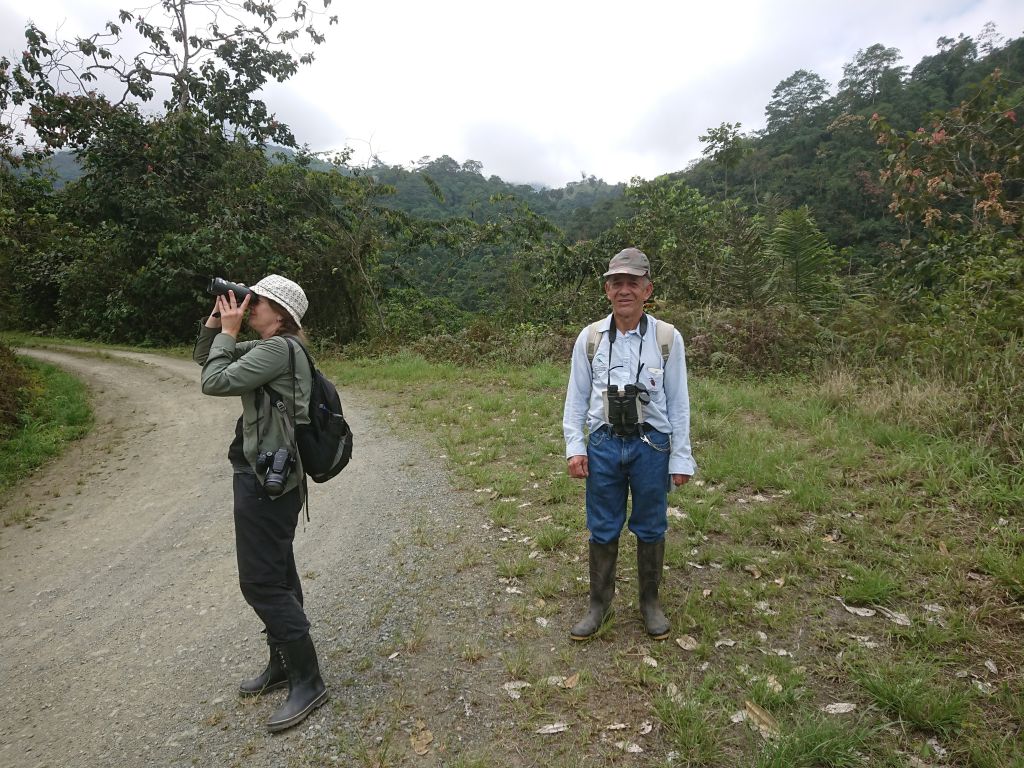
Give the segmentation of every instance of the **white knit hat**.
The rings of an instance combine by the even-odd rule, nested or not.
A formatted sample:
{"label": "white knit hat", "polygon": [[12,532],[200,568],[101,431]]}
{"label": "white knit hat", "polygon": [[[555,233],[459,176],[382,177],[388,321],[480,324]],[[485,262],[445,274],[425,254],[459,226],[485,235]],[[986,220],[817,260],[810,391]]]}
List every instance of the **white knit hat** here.
{"label": "white knit hat", "polygon": [[302,318],[308,308],[308,300],[302,288],[296,283],[279,275],[273,274],[265,277],[255,284],[251,289],[255,294],[273,300],[286,310],[300,327]]}

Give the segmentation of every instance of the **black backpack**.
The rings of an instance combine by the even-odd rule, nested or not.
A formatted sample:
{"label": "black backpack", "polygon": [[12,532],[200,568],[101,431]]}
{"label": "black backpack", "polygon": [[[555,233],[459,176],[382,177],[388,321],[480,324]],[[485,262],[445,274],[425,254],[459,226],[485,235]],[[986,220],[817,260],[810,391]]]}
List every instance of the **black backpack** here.
{"label": "black backpack", "polygon": [[[344,416],[339,394],[334,384],[318,370],[308,352],[302,344],[285,335],[289,350],[289,359],[294,388],[295,372],[295,343],[301,348],[306,357],[312,376],[308,414],[310,423],[294,426],[296,444],[301,460],[303,471],[317,483],[326,482],[343,470],[351,458],[353,445],[352,432]],[[271,390],[271,401],[275,406],[282,400]]]}

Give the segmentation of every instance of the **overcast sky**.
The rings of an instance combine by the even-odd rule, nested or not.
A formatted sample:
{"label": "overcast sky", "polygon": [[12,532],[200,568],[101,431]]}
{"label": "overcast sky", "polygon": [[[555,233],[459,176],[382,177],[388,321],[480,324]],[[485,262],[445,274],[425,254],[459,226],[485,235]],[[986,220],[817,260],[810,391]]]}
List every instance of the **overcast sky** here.
{"label": "overcast sky", "polygon": [[[340,16],[310,68],[265,94],[271,109],[316,151],[352,146],[359,161],[372,152],[388,163],[408,165],[424,156],[480,160],[485,175],[495,174],[507,180],[560,186],[591,174],[613,183],[678,170],[700,155],[699,134],[723,122],[742,122],[744,132],[764,127],[764,108],[777,84],[799,68],[817,72],[835,87],[856,52],[878,42],[900,50],[908,67],[934,52],[939,36],[977,35],[988,20],[1007,38],[1024,35],[1024,0],[721,0],[717,2],[566,0],[431,0],[335,0],[330,11]],[[0,52],[21,51],[21,30],[29,17],[47,33],[68,36],[97,31],[122,8],[136,8],[138,3],[96,0],[0,0]]]}

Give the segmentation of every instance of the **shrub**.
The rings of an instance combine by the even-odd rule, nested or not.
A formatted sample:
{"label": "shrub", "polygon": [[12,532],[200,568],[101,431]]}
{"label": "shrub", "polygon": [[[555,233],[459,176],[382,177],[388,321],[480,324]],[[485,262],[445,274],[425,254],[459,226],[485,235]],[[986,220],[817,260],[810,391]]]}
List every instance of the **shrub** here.
{"label": "shrub", "polygon": [[704,368],[734,373],[767,373],[799,370],[821,354],[823,330],[818,320],[794,307],[780,305],[756,309],[706,307],[683,313],[674,313],[670,310],[658,316],[675,324],[684,336],[688,365],[693,368]]}
{"label": "shrub", "polygon": [[412,349],[430,361],[467,365],[495,364],[521,366],[544,362],[554,362],[568,365],[575,336],[570,338],[556,328],[530,323],[502,324],[500,320],[495,322],[479,316],[471,325],[453,332],[423,336],[412,343]]}
{"label": "shrub", "polygon": [[23,403],[28,381],[12,350],[4,343],[0,341],[0,439],[10,434],[19,421],[19,414]]}

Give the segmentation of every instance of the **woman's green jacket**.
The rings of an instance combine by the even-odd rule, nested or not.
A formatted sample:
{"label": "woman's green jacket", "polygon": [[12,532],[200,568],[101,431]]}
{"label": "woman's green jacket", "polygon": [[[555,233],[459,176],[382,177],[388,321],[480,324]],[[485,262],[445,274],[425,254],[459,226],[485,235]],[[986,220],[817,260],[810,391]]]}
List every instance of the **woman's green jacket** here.
{"label": "woman's green jacket", "polygon": [[[294,425],[309,423],[308,410],[312,377],[307,360],[301,349],[296,349],[294,355],[295,377],[292,376],[288,342],[280,335],[257,341],[236,342],[234,337],[203,325],[193,351],[193,360],[202,366],[201,385],[204,394],[218,396],[240,396],[243,408],[242,419],[243,450],[245,458],[254,473],[258,455],[287,447],[295,455],[297,464],[290,473],[285,488],[285,493],[298,486],[302,474],[293,434],[288,422],[294,413]],[[267,387],[274,390],[283,400],[286,414],[271,405]]]}

